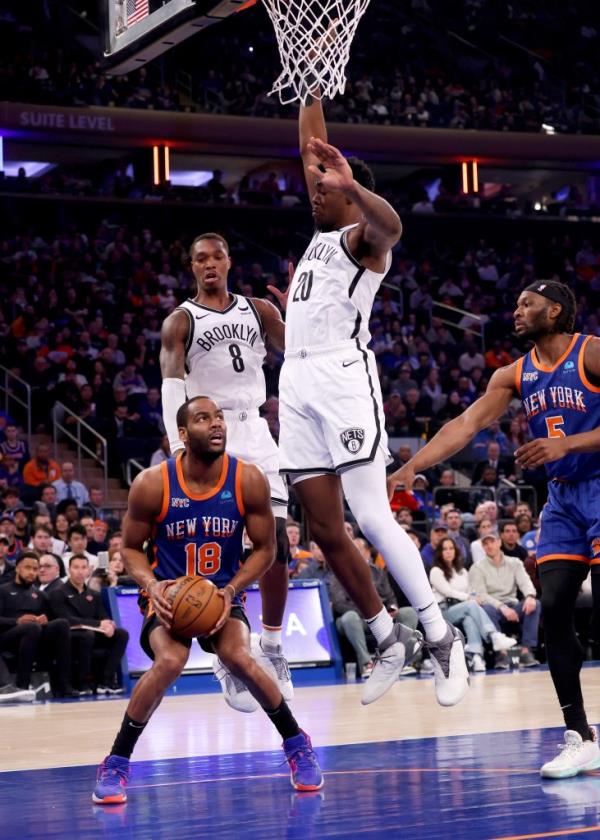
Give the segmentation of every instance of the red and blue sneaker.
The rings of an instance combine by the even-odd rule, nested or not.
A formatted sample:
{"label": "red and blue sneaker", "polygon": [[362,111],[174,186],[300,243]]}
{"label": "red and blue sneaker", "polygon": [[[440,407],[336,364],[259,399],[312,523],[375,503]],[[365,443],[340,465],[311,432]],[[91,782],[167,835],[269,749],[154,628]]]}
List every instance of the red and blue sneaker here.
{"label": "red and blue sneaker", "polygon": [[282,744],[286,758],[291,770],[291,784],[297,791],[310,791],[319,790],[323,785],[323,776],[318,763],[317,757],[312,748],[311,740],[305,732],[301,731],[298,735],[287,739]]}
{"label": "red and blue sneaker", "polygon": [[126,787],[130,777],[130,763],[128,759],[115,755],[108,755],[98,768],[96,785],[92,798],[94,803],[101,804],[120,804],[127,801]]}

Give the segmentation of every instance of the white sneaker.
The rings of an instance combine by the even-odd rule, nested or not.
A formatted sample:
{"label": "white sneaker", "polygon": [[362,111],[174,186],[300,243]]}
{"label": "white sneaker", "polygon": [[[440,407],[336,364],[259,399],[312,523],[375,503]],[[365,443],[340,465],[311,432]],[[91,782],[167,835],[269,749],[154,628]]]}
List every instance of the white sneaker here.
{"label": "white sneaker", "polygon": [[464,652],[465,642],[462,633],[456,628],[447,623],[448,629],[446,635],[441,641],[434,644],[428,643],[430,655],[434,670],[435,690],[438,703],[443,706],[452,706],[456,704],[464,697],[469,685],[469,674]]}
{"label": "white sneaker", "polygon": [[542,766],[540,770],[540,775],[545,778],[561,779],[575,776],[581,772],[594,769],[600,767],[600,750],[598,744],[596,727],[589,727],[594,739],[584,741],[577,731],[567,730],[564,734],[564,744],[559,744],[559,754],[553,759]]}
{"label": "white sneaker", "polygon": [[224,665],[216,655],[213,659],[213,671],[221,686],[226,703],[232,708],[238,711],[246,713],[252,713],[258,709],[258,703],[243,682],[234,676]]}
{"label": "white sneaker", "polygon": [[476,653],[471,656],[470,670],[475,673],[486,672],[486,666],[484,658],[481,654]]}
{"label": "white sneaker", "polygon": [[517,643],[516,639],[508,636],[501,632],[497,631],[490,634],[490,639],[494,652],[498,652],[505,651],[515,646]]}
{"label": "white sneaker", "polygon": [[275,679],[281,692],[283,699],[287,702],[291,701],[294,696],[294,691],[288,662],[283,654],[281,645],[270,645],[262,640],[258,635],[253,633],[251,636],[251,652],[256,661]]}
{"label": "white sneaker", "polygon": [[383,696],[398,679],[405,665],[410,665],[421,649],[423,642],[422,634],[418,631],[414,631],[399,623],[395,623],[391,633],[379,646],[371,674],[363,689],[361,701],[363,705],[368,705]]}

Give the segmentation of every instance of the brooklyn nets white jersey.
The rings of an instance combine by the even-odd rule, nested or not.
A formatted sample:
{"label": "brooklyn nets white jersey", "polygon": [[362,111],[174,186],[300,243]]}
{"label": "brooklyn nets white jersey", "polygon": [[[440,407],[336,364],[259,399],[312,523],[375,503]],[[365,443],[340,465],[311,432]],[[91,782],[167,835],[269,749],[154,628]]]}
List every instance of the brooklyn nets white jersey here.
{"label": "brooklyn nets white jersey", "polygon": [[262,366],[265,354],[264,334],[260,318],[252,301],[232,294],[231,304],[222,312],[186,299],[179,307],[188,313],[190,327],[186,349],[186,395],[190,397],[203,394],[212,398],[221,408],[239,411],[259,408],[266,401],[266,388]]}
{"label": "brooklyn nets white jersey", "polygon": [[278,448],[270,433],[266,420],[260,417],[257,409],[266,401],[266,387],[262,366],[265,354],[264,333],[259,315],[251,300],[233,295],[230,305],[222,312],[189,300],[179,305],[188,315],[190,327],[186,349],[186,397],[205,395],[211,398],[223,409],[227,428],[227,451],[234,456],[258,465],[264,470],[270,485],[274,516],[286,517],[287,511],[288,488],[279,473]]}
{"label": "brooklyn nets white jersey", "polygon": [[286,314],[286,351],[280,379],[279,406],[280,432],[279,443],[280,471],[289,475],[294,482],[312,474],[338,473],[372,461],[379,457],[389,460],[381,393],[375,357],[366,346],[370,339],[368,324],[374,297],[391,261],[391,254],[386,261],[385,273],[377,274],[360,265],[350,253],[346,243],[346,235],[353,225],[330,233],[316,232],[295,273],[290,290]]}
{"label": "brooklyn nets white jersey", "polygon": [[309,246],[298,264],[293,278],[287,305],[285,334],[287,351],[336,345],[351,339],[358,339],[365,347],[371,339],[368,324],[375,295],[390,266],[391,258],[390,253],[383,273],[376,273],[362,266],[351,254],[346,243],[347,232],[356,226],[351,225],[344,228],[325,233],[316,230]]}

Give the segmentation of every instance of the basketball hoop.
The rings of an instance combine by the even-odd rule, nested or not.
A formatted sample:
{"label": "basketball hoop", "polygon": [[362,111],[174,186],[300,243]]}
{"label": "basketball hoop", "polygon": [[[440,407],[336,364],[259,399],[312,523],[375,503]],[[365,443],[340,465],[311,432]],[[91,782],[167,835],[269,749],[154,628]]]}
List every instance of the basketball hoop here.
{"label": "basketball hoop", "polygon": [[277,93],[282,104],[299,101],[305,104],[309,97],[324,98],[333,98],[336,93],[343,93],[346,83],[345,70],[349,59],[350,47],[360,20],[371,0],[263,0],[275,31],[282,67],[282,71],[269,94]]}

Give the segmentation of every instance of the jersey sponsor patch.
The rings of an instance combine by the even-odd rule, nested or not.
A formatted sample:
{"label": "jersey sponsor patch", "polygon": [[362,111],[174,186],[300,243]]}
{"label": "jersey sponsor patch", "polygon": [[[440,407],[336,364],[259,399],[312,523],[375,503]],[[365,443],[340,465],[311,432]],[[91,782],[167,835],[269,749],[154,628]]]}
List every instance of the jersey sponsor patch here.
{"label": "jersey sponsor patch", "polygon": [[532,382],[537,381],[538,377],[538,375],[537,371],[532,372],[528,371],[523,374],[523,381],[526,382]]}
{"label": "jersey sponsor patch", "polygon": [[350,453],[355,454],[360,451],[364,443],[365,437],[365,430],[362,428],[349,428],[340,433],[340,438],[342,443]]}
{"label": "jersey sponsor patch", "polygon": [[187,508],[190,506],[190,502],[189,498],[184,498],[172,497],[171,502],[171,506],[175,508]]}

